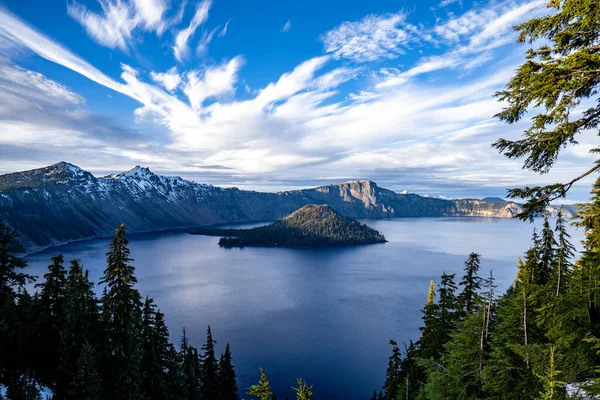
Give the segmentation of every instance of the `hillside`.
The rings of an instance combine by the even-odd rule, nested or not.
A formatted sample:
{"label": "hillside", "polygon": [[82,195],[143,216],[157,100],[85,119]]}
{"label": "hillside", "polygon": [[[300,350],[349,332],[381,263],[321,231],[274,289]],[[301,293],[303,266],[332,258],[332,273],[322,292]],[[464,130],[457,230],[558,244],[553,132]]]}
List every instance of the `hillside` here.
{"label": "hillside", "polygon": [[372,181],[358,180],[309,189],[272,193],[263,193],[232,188],[227,189],[188,181],[179,177],[161,176],[139,166],[123,173],[102,177],[97,177],[69,163],[61,162],[48,167],[0,176],[0,216],[12,227],[21,232],[23,245],[30,251],[75,240],[110,235],[114,227],[124,223],[131,233],[226,223],[276,220],[307,204],[326,204],[344,216],[355,218],[371,218],[465,216],[512,217],[522,209],[517,203],[471,199],[459,200],[445,200],[410,194],[399,194],[380,187]]}
{"label": "hillside", "polygon": [[329,206],[323,205],[307,205],[269,225],[250,229],[232,229],[198,228],[192,229],[189,233],[214,236],[222,236],[218,244],[224,247],[237,247],[256,246],[305,248],[362,245],[386,242],[385,237],[377,231],[350,218],[342,216]]}

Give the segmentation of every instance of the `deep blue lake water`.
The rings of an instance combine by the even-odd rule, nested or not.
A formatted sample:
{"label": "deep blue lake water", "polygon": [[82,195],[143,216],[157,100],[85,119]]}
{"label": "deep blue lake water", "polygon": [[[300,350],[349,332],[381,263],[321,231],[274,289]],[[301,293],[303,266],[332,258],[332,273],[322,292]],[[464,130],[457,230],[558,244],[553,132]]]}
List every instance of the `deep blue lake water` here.
{"label": "deep blue lake water", "polygon": [[[309,250],[268,248],[222,249],[217,244],[218,238],[170,232],[129,235],[130,245],[142,296],[151,295],[165,314],[173,341],[178,345],[181,329],[185,326],[192,343],[199,348],[204,343],[206,327],[210,324],[220,352],[228,341],[232,348],[241,395],[258,379],[258,366],[263,366],[279,399],[292,396],[291,388],[298,376],[313,384],[318,399],[365,400],[383,384],[390,349],[389,340],[393,339],[401,343],[418,337],[421,309],[425,303],[430,279],[438,281],[442,271],[457,273],[458,282],[467,255],[474,251],[482,254],[482,276],[492,269],[502,292],[513,281],[518,257],[529,247],[533,225],[515,220],[486,218],[411,218],[403,219],[362,221],[384,233],[389,243],[350,248]],[[96,283],[104,270],[109,238],[78,242],[54,248],[28,256],[29,272],[42,277],[52,255],[62,253],[66,259],[80,258]],[[578,244],[584,234],[572,229],[573,242]]]}

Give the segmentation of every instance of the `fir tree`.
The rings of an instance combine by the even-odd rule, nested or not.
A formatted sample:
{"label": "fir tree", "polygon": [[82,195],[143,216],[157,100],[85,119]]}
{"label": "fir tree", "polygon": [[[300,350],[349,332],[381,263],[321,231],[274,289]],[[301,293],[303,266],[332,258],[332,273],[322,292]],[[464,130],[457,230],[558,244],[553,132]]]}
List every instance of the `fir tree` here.
{"label": "fir tree", "polygon": [[[89,281],[88,272],[83,270],[78,260],[74,259],[71,263],[67,277],[64,304],[64,321],[60,334],[58,375],[55,388],[55,397],[59,399],[68,397],[85,398],[86,391],[77,391],[75,383],[80,378],[77,374],[78,366],[82,362],[89,368],[91,361],[96,362],[97,355],[93,351],[99,342],[100,336],[99,309],[93,289],[93,283]],[[88,354],[83,355],[85,348]],[[92,372],[96,374],[100,372],[96,370]],[[80,384],[79,388],[84,389]]]}
{"label": "fir tree", "polygon": [[200,361],[197,350],[194,347],[190,346],[188,341],[185,328],[183,328],[179,356],[182,366],[182,371],[185,383],[185,391],[187,394],[187,398],[191,400],[196,400],[200,399]]}
{"label": "fir tree", "polygon": [[32,315],[33,309],[30,304],[24,305],[18,304],[17,293],[21,291],[26,283],[33,282],[35,277],[21,272],[28,264],[17,255],[23,251],[18,241],[18,233],[4,224],[4,220],[0,219],[0,384],[7,386],[8,391],[12,390],[10,386],[19,387],[24,387],[19,370],[23,368],[23,347],[30,347],[27,338],[35,336],[31,325],[25,327],[23,323],[24,316]]}
{"label": "fir tree", "polygon": [[163,314],[157,310],[152,298],[146,297],[143,307],[142,328],[141,332],[142,348],[141,373],[142,381],[141,385],[143,397],[149,399],[165,399],[167,396],[167,386],[169,363],[171,355],[171,346],[169,342],[169,334],[165,323]]}
{"label": "fir tree", "polygon": [[557,245],[558,245],[554,237],[554,232],[550,225],[548,215],[546,212],[544,215],[544,221],[543,228],[541,232],[540,251],[540,277],[539,284],[546,284],[550,279],[555,260],[555,253]]}
{"label": "fir tree", "polygon": [[259,400],[272,400],[272,394],[270,384],[264,371],[262,367],[259,367],[260,371],[260,376],[258,385],[252,385],[248,390],[247,394],[255,397]]}
{"label": "fir tree", "polygon": [[386,400],[393,400],[396,398],[401,382],[401,353],[399,348],[396,342],[391,339],[389,344],[392,346],[392,353],[389,359],[388,363],[388,367],[386,373],[386,379],[383,387]]}
{"label": "fir tree", "polygon": [[200,374],[200,388],[201,398],[207,400],[217,398],[219,395],[219,377],[218,362],[215,355],[215,347],[216,341],[213,340],[210,326],[207,327],[207,341],[202,347],[202,352]]}
{"label": "fir tree", "polygon": [[219,395],[221,400],[239,400],[235,371],[232,362],[232,357],[229,344],[227,343],[225,351],[221,356],[219,362]]}
{"label": "fir tree", "polygon": [[52,258],[52,264],[48,266],[48,271],[44,276],[44,282],[34,286],[40,290],[38,306],[39,308],[40,325],[42,329],[40,341],[46,344],[39,349],[37,368],[37,375],[56,392],[55,384],[57,379],[56,374],[58,368],[60,336],[63,326],[65,309],[64,311],[66,292],[66,271],[63,265],[64,261],[64,257],[60,254]]}
{"label": "fir tree", "polygon": [[299,400],[310,400],[314,398],[313,387],[313,385],[309,386],[308,385],[305,381],[299,378],[297,379],[297,383],[298,387],[292,388],[296,393],[296,399]]}
{"label": "fir tree", "polygon": [[558,297],[561,293],[565,291],[566,283],[572,267],[572,262],[575,252],[575,247],[570,242],[570,236],[566,229],[566,223],[561,209],[559,212],[555,230],[557,232],[558,236],[556,256],[555,278],[556,284],[556,296]]}
{"label": "fir tree", "polygon": [[106,285],[106,291],[102,298],[102,318],[105,332],[108,351],[105,355],[106,359],[103,365],[109,392],[114,399],[137,399],[139,395],[141,351],[141,345],[140,334],[142,322],[142,315],[140,294],[134,286],[137,282],[131,260],[124,225],[121,225],[116,231],[110,245],[110,249],[107,253],[107,267],[100,282]]}
{"label": "fir tree", "polygon": [[481,279],[478,275],[480,267],[480,255],[476,253],[471,253],[465,263],[465,267],[464,269],[465,273],[460,282],[463,291],[458,295],[459,308],[463,316],[467,314],[475,311],[478,301],[478,293],[481,288]]}
{"label": "fir tree", "polygon": [[434,359],[439,357],[440,347],[440,343],[438,326],[439,314],[439,307],[435,302],[435,286],[434,281],[431,280],[426,304],[422,312],[422,317],[423,325],[419,328],[421,332],[421,336],[418,342],[419,352],[419,357],[422,359]]}

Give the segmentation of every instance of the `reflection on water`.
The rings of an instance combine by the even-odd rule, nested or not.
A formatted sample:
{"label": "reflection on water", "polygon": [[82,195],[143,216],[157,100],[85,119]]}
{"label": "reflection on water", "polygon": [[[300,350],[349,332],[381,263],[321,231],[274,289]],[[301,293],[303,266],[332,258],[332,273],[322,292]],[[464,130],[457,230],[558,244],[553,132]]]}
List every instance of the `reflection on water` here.
{"label": "reflection on water", "polygon": [[[420,311],[426,299],[429,280],[438,278],[442,271],[460,274],[467,254],[475,250],[483,256],[483,275],[493,268],[500,289],[504,290],[514,278],[516,259],[529,247],[532,225],[515,220],[484,218],[404,218],[389,220],[363,220],[386,235],[388,243],[352,248],[307,250],[272,248],[223,249],[218,246],[216,237],[194,236],[181,232],[129,235],[141,294],[153,296],[165,315],[174,341],[178,344],[181,328],[185,325],[194,345],[200,348],[205,338],[206,325],[210,324],[220,352],[227,341],[231,344],[241,393],[258,379],[258,365],[264,367],[279,398],[292,397],[291,389],[296,377],[302,377],[314,385],[319,399],[366,399],[383,384],[389,349],[389,339],[405,342],[418,337]],[[95,239],[62,246],[29,256],[30,272],[42,277],[52,255],[62,252],[67,259],[79,258],[90,271],[91,278],[97,282],[104,269],[109,239]],[[581,232],[573,231],[573,241],[578,242],[583,236]]]}

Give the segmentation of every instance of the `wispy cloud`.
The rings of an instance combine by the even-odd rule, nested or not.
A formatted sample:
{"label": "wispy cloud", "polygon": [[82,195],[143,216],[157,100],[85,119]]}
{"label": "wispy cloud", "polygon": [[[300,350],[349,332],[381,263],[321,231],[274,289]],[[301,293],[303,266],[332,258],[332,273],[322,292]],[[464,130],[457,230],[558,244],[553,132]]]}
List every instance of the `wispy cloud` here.
{"label": "wispy cloud", "polygon": [[288,20],[284,25],[280,31],[286,33],[290,31],[291,27],[291,20]]}
{"label": "wispy cloud", "polygon": [[359,21],[345,22],[328,32],[322,37],[325,53],[331,53],[337,58],[343,58],[358,62],[376,61],[383,59],[393,59],[405,53],[404,46],[410,42],[416,28],[406,22],[406,13],[400,12],[395,14],[369,15]]}
{"label": "wispy cloud", "polygon": [[117,48],[123,51],[128,51],[136,30],[140,29],[144,31],[154,31],[160,36],[168,25],[164,17],[168,5],[165,0],[134,0],[130,2],[122,0],[98,0],[102,10],[102,13],[95,13],[89,10],[83,5],[75,1],[67,5],[67,11],[69,15],[83,26],[89,36],[99,44],[111,48]]}
{"label": "wispy cloud", "polygon": [[188,42],[194,35],[199,26],[208,20],[209,11],[212,5],[212,0],[204,0],[198,4],[196,11],[188,27],[178,32],[175,39],[175,43],[173,48],[175,57],[181,62],[186,59],[189,53],[189,47]]}

